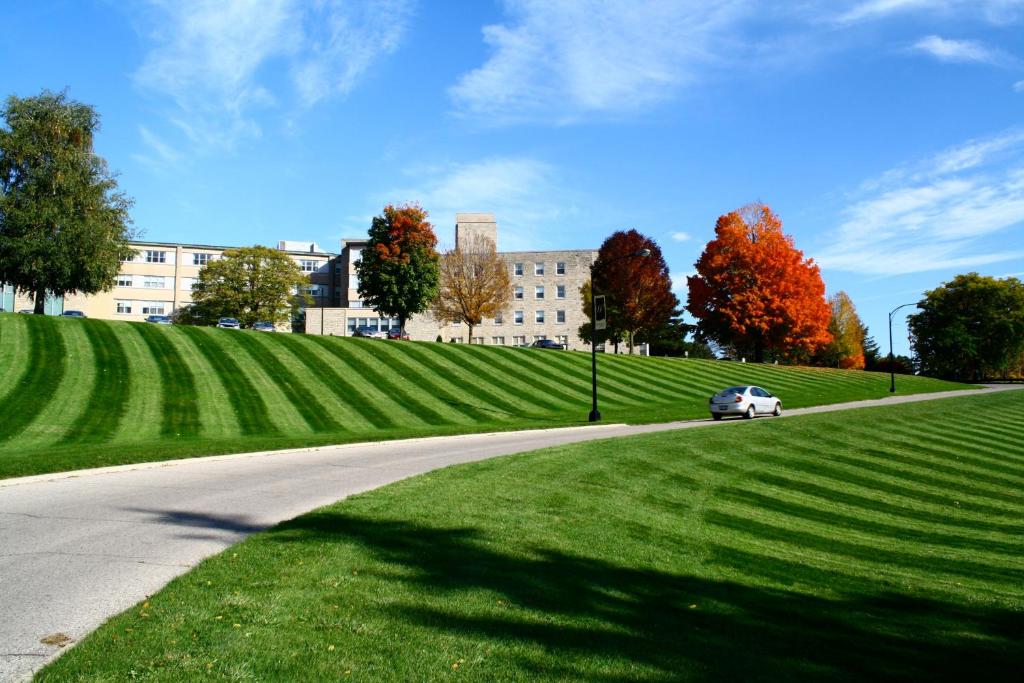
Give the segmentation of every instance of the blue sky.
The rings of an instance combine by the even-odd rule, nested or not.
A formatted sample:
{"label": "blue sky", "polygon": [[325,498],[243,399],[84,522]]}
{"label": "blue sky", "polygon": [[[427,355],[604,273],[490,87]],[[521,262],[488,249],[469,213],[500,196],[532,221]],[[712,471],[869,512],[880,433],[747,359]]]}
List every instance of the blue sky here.
{"label": "blue sky", "polygon": [[[450,244],[455,211],[491,211],[497,214],[502,249],[596,247],[613,230],[634,227],[660,242],[685,301],[685,280],[720,215],[756,199],[771,205],[804,253],[820,262],[828,291],[847,290],[878,342],[885,342],[886,312],[963,271],[1021,276],[1024,267],[1024,0],[846,0],[679,2],[514,0],[311,2],[292,0],[68,1],[7,4],[1,54],[0,94],[32,95],[48,87],[95,106],[103,118],[97,149],[120,174],[120,186],[135,199],[134,221],[145,239],[236,245],[308,238],[336,251],[339,237],[365,234],[370,218],[389,202],[418,201],[430,212],[442,242]],[[903,323],[896,327],[897,352],[907,348]]]}

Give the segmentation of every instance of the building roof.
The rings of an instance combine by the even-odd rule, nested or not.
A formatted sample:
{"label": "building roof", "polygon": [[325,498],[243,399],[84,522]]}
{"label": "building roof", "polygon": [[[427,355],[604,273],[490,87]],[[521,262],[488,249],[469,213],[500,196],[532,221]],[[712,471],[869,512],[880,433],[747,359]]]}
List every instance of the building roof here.
{"label": "building roof", "polygon": [[[128,244],[139,247],[156,247],[175,248],[180,247],[194,249],[219,250],[223,251],[228,249],[241,248],[237,245],[233,246],[184,243],[134,240],[133,240]],[[338,255],[333,253],[324,251],[310,252],[308,249],[304,250],[297,250],[283,249],[279,246],[286,243],[291,244],[296,244],[295,242],[279,241],[279,245],[277,249],[291,255],[311,255],[331,257]],[[297,244],[304,244],[308,246],[310,242],[300,242]]]}

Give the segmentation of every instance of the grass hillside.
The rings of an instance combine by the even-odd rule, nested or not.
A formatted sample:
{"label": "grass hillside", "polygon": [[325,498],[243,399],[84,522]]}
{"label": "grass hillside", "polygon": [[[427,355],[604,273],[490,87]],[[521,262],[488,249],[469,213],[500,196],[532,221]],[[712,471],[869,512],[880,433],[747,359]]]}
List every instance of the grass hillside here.
{"label": "grass hillside", "polygon": [[[198,455],[422,435],[585,423],[590,405],[590,357],[583,353],[323,337],[4,314],[0,314],[0,477]],[[605,421],[658,421],[706,416],[707,396],[726,385],[758,383],[780,396],[786,408],[888,396],[888,376],[872,373],[676,359],[600,356],[600,405]],[[900,377],[900,393],[942,390],[960,386],[925,378]]]}
{"label": "grass hillside", "polygon": [[[760,420],[726,429],[707,428],[572,445],[441,470],[347,499],[253,536],[170,583],[165,589],[104,625],[42,672],[39,681],[199,680],[508,681],[1020,681],[1024,639],[1024,430],[1014,416],[1024,413],[1024,391],[780,420]],[[212,515],[196,525],[238,524]]]}

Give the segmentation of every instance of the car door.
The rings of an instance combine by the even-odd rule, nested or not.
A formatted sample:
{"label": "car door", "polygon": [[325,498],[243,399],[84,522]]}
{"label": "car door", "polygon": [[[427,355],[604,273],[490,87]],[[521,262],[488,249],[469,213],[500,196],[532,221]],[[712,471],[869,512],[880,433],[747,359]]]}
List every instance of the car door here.
{"label": "car door", "polygon": [[752,387],[751,393],[755,407],[755,410],[759,413],[765,413],[770,410],[767,406],[769,399],[766,391],[758,387]]}

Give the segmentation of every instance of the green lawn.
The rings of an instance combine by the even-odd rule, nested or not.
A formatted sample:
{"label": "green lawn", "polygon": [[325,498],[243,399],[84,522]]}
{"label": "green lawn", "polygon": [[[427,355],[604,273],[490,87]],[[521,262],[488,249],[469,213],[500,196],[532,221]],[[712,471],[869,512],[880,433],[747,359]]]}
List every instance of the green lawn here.
{"label": "green lawn", "polygon": [[[0,423],[0,477],[199,455],[429,435],[584,424],[590,408],[590,358],[583,353],[291,335],[0,314],[0,402],[6,412]],[[888,376],[872,373],[676,359],[604,356],[599,359],[601,409],[606,421],[649,422],[704,417],[709,393],[735,383],[759,383],[780,395],[786,408],[888,396]],[[900,377],[900,392],[910,393],[963,387],[925,378]]]}
{"label": "green lawn", "polygon": [[441,470],[342,501],[250,538],[175,580],[148,601],[116,617],[41,673],[40,680],[277,680],[768,681],[791,680],[1020,681],[1024,662],[1024,427],[1024,391],[755,422],[562,447]]}

